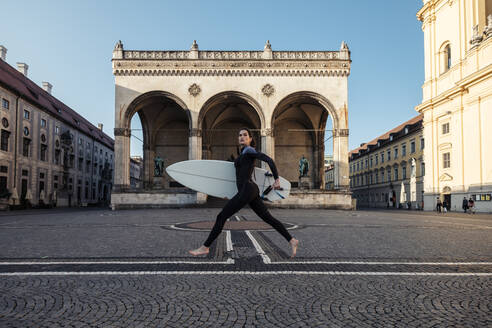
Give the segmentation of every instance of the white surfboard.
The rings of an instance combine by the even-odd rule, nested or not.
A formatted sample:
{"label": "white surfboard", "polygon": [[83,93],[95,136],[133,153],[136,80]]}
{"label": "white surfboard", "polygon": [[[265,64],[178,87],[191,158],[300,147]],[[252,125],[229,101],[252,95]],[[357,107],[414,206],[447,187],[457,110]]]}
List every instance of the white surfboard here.
{"label": "white surfboard", "polygon": [[[166,168],[167,174],[183,185],[189,188],[215,197],[231,199],[237,192],[234,162],[214,160],[188,160],[186,161],[178,162],[171,165]],[[273,175],[268,171],[264,169],[256,167],[252,177],[253,181],[258,185],[260,193],[265,198],[271,201],[287,198],[290,192],[291,187],[290,182],[282,177],[280,177],[280,190],[272,190],[266,194],[262,194],[274,183]]]}

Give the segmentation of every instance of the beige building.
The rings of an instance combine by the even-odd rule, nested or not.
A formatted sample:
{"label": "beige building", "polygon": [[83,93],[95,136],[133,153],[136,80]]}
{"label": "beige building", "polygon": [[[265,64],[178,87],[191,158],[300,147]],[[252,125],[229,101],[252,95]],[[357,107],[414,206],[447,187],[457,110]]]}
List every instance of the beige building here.
{"label": "beige building", "polygon": [[490,150],[492,137],[492,0],[425,0],[423,6],[417,14],[417,18],[421,21],[424,34],[425,74],[422,103],[415,108],[423,117],[424,134],[426,142],[424,157],[428,166],[424,184],[424,197],[425,209],[429,210],[435,208],[437,198],[450,200],[452,210],[461,210],[463,197],[472,197],[476,199],[476,211],[492,212],[492,154]]}
{"label": "beige building", "polygon": [[[102,124],[96,127],[51,94],[52,85],[43,81],[43,89],[28,78],[28,64],[17,63],[17,70],[5,61],[7,49],[0,45],[0,104],[1,136],[0,159],[0,194],[10,194],[9,205],[51,205],[62,206],[105,202],[109,202],[112,185],[114,141],[102,131]],[[0,197],[3,204],[7,203],[7,198]]]}
{"label": "beige building", "polygon": [[[154,175],[154,157],[163,158],[165,167],[176,162],[189,159],[212,159],[225,160],[237,155],[237,133],[242,126],[252,129],[259,150],[274,158],[281,175],[290,181],[294,189],[289,198],[276,203],[287,206],[308,205],[350,208],[348,165],[348,78],[351,62],[348,46],[343,42],[338,51],[273,51],[270,42],[266,43],[263,50],[245,51],[230,51],[200,50],[195,41],[189,50],[165,51],[126,50],[119,41],[113,51],[113,72],[115,79],[115,182],[112,197],[112,208],[201,203],[204,195],[185,189],[164,173],[162,177]],[[143,135],[143,187],[138,191],[131,189],[129,172],[131,121],[135,114],[140,118]],[[333,124],[334,191],[324,191],[324,151],[325,129],[328,119]],[[309,175],[302,180],[312,188],[308,191],[296,192],[299,181],[299,159],[303,156],[309,160]]]}
{"label": "beige building", "polygon": [[142,184],[143,162],[143,158],[139,156],[131,156],[130,161],[130,184],[131,188],[141,188]]}
{"label": "beige building", "polygon": [[422,115],[419,115],[367,143],[363,144],[349,153],[350,184],[353,198],[357,200],[357,207],[387,207],[421,209],[423,197],[423,179],[425,175],[425,164],[423,160],[424,142],[422,135]]}

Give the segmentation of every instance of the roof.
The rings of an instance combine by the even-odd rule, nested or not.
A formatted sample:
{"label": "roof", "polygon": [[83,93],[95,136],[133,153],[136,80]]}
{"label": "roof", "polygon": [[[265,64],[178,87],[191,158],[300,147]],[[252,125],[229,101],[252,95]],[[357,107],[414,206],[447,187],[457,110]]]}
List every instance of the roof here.
{"label": "roof", "polygon": [[369,145],[377,145],[378,141],[382,141],[387,140],[389,139],[391,134],[398,133],[402,131],[405,127],[410,126],[422,121],[423,119],[423,114],[419,114],[411,119],[399,125],[393,129],[388,131],[382,135],[374,139],[369,142],[362,145],[362,146],[355,149],[349,152],[349,156],[359,153],[360,150],[365,150],[367,149]]}
{"label": "roof", "polygon": [[78,130],[110,148],[114,150],[114,140],[91,123],[82,116],[39,86],[16,69],[4,61],[0,59],[0,84],[18,95],[22,98],[43,109],[56,118],[77,130]]}

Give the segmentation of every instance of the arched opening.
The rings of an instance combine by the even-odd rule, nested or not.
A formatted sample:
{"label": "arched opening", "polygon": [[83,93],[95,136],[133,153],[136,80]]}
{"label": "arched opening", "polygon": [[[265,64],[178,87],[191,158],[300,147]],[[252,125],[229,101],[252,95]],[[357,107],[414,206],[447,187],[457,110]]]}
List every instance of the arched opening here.
{"label": "arched opening", "polygon": [[[333,109],[327,100],[318,95],[307,92],[299,92],[283,99],[275,108],[272,119],[272,123],[275,147],[275,160],[282,175],[291,182],[293,188],[325,189],[327,187],[334,190],[338,184],[337,173],[337,158],[333,157],[334,143],[333,133],[337,124],[337,118],[328,119],[330,113],[334,113]],[[306,159],[308,170],[301,171],[306,167]],[[326,181],[332,177],[334,181]],[[332,175],[328,170],[331,166]],[[326,148],[324,143],[329,144]]]}
{"label": "arched opening", "polygon": [[260,106],[247,96],[236,92],[225,92],[213,97],[205,103],[200,112],[199,116],[198,125],[202,132],[202,159],[231,160],[237,156],[238,147],[238,132],[243,126],[251,129],[254,138],[256,142],[256,149],[262,152],[261,141],[261,131],[263,119],[263,115],[259,107]]}
{"label": "arched opening", "polygon": [[[131,150],[130,155],[142,156],[141,167],[141,187],[147,189],[170,189],[182,186],[169,177],[164,168],[176,162],[188,160],[188,141],[191,122],[189,112],[182,101],[172,95],[159,91],[142,94],[133,101],[126,113],[126,120],[130,125]],[[136,163],[130,160],[130,168],[128,173],[131,178],[132,166]]]}

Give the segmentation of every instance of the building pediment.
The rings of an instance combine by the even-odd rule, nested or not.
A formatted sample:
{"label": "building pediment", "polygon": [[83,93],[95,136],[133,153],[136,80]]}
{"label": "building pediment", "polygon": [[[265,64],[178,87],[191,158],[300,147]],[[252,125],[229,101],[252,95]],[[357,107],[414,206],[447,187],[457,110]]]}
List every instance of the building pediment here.
{"label": "building pediment", "polygon": [[442,174],[439,178],[439,181],[449,181],[453,180],[453,178],[450,174],[446,173]]}

